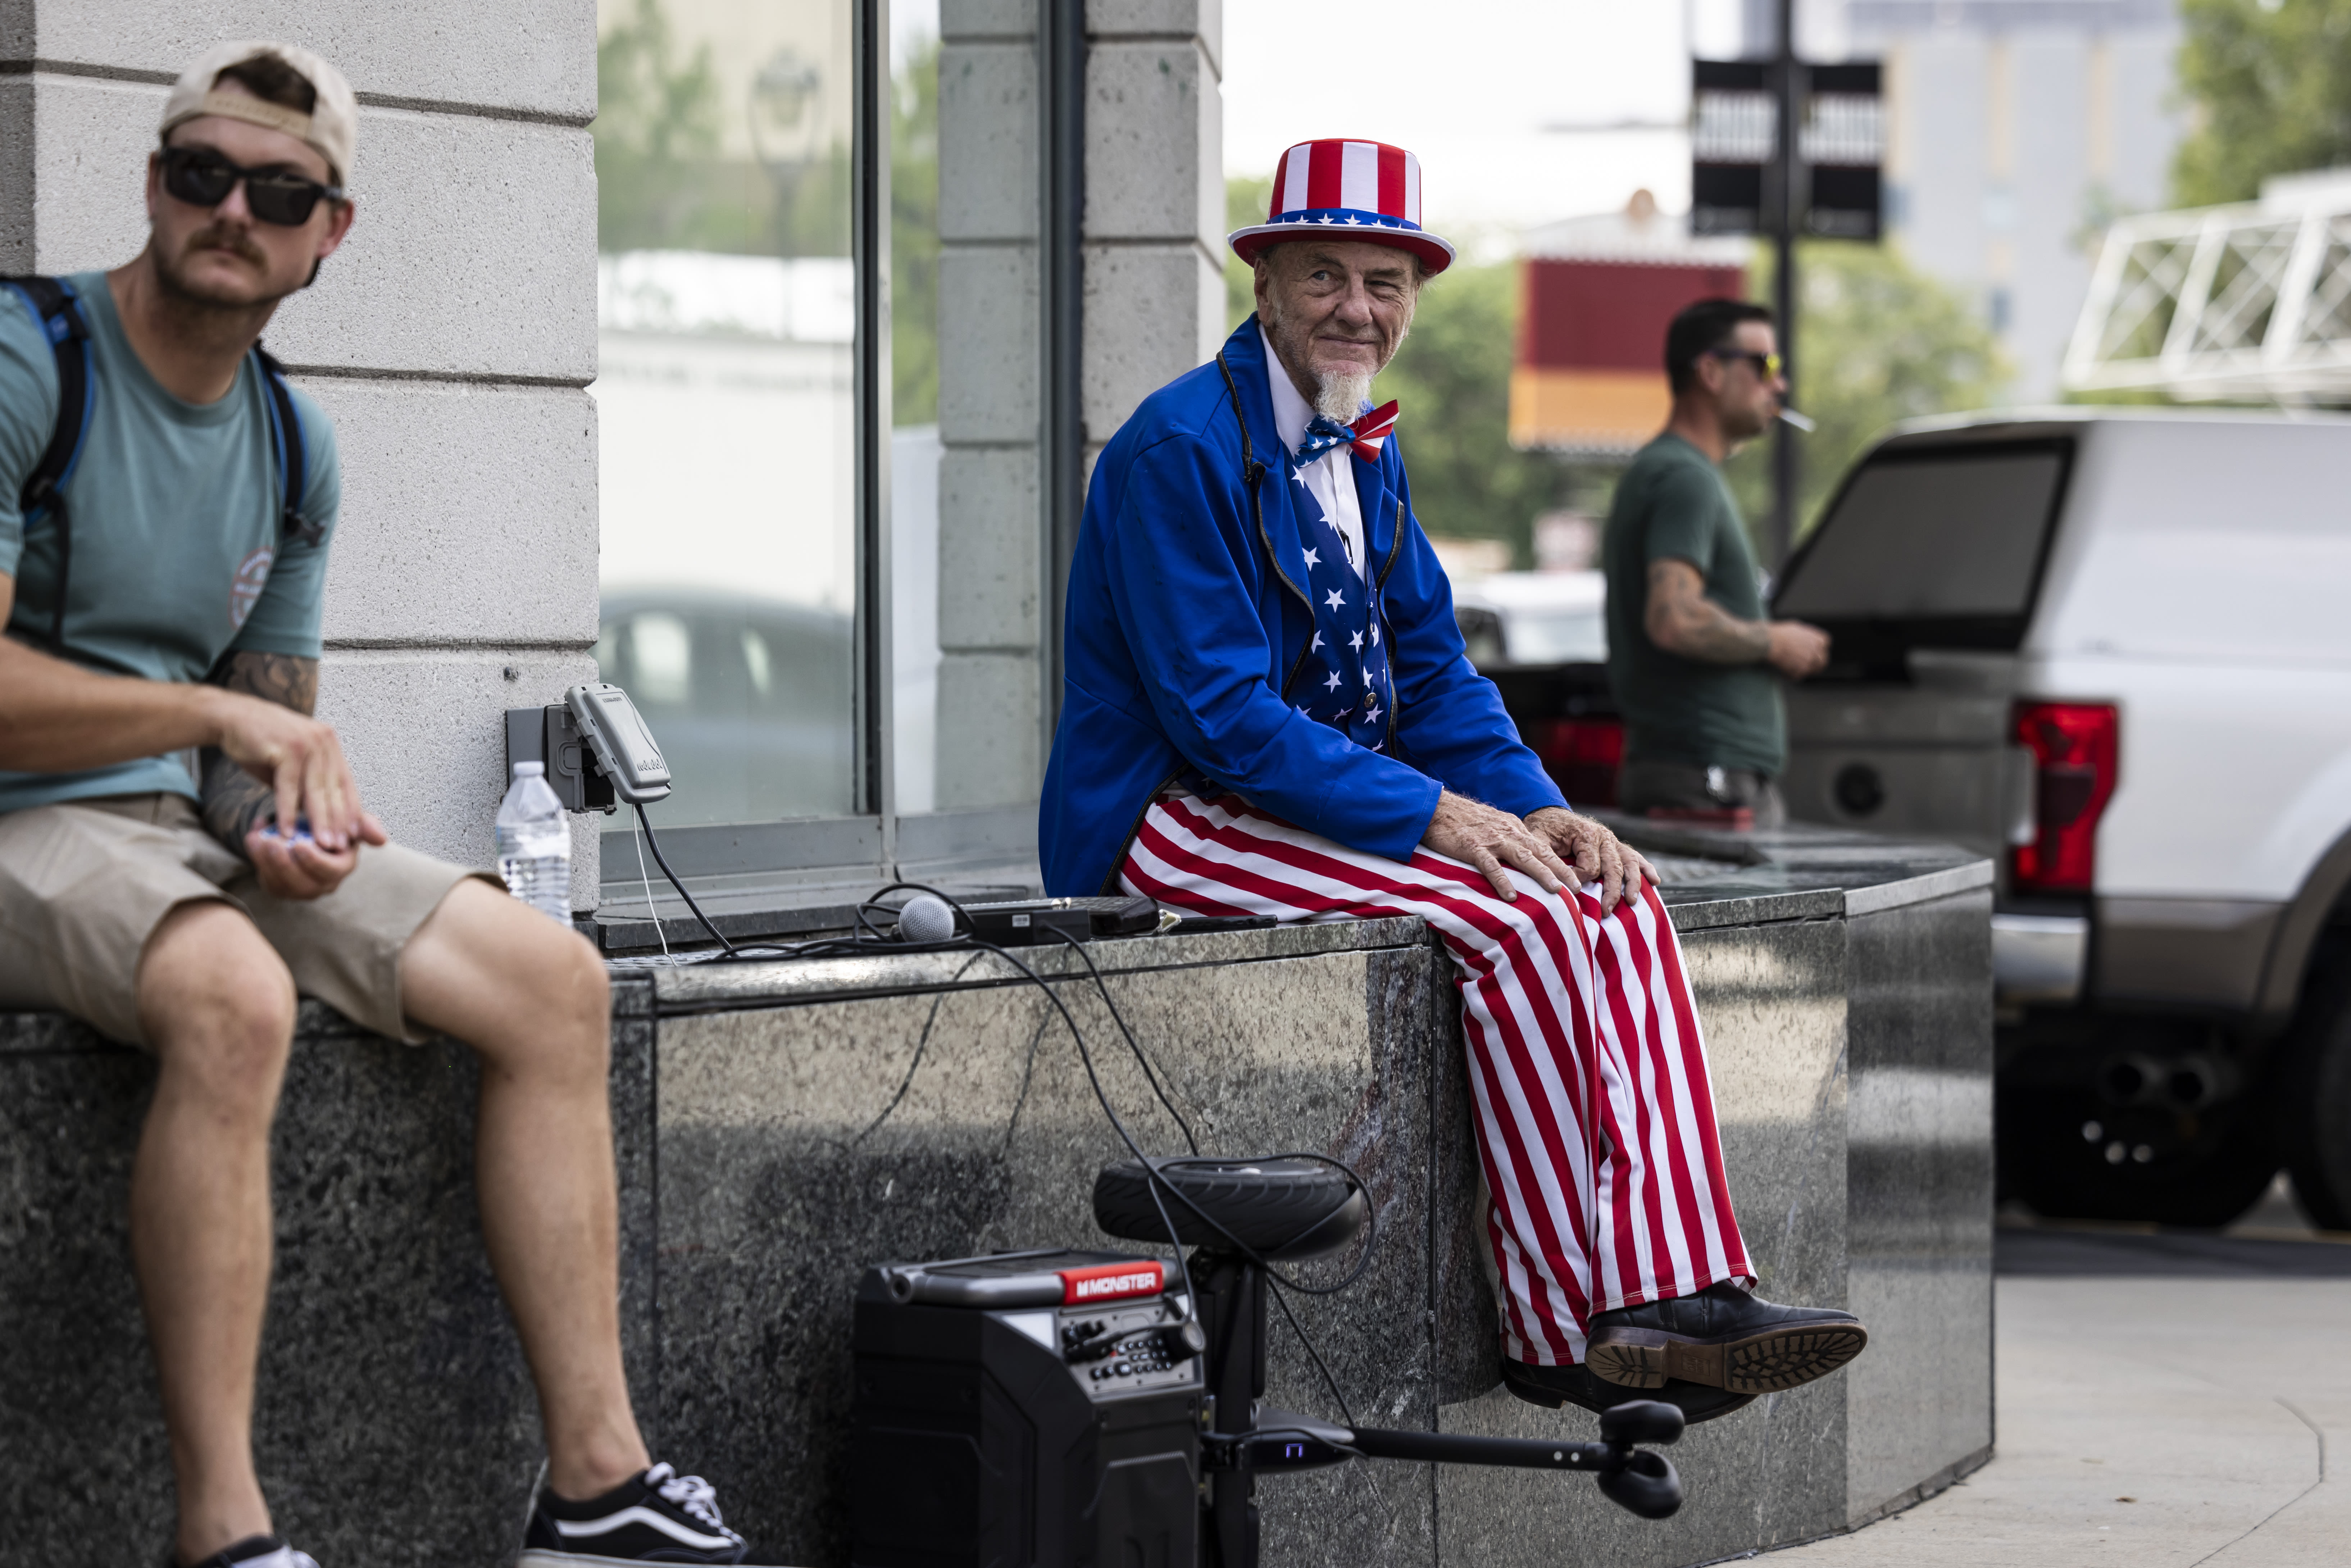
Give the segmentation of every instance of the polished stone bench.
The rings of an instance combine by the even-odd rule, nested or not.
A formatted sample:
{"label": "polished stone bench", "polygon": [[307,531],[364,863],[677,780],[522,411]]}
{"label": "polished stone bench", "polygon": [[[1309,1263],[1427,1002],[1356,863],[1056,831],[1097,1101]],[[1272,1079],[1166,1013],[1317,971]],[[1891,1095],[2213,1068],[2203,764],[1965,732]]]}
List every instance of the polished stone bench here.
{"label": "polished stone bench", "polygon": [[[1735,1200],[1767,1294],[1854,1308],[1873,1326],[1871,1350],[1848,1371],[1691,1432],[1674,1454],[1691,1500],[1674,1521],[1649,1525],[1609,1507],[1586,1481],[1544,1474],[1364,1463],[1261,1482],[1269,1564],[1690,1563],[1845,1529],[1941,1486],[1988,1457],[1991,1436],[1990,866],[1952,852],[1813,831],[1741,835],[1639,828],[1666,868],[1708,1039]],[[850,1293],[866,1264],[1048,1244],[1102,1245],[1088,1201],[1095,1168],[1125,1153],[1095,1105],[1068,1032],[1037,988],[991,956],[900,956],[617,973],[612,1088],[621,1157],[624,1327],[639,1412],[659,1453],[709,1476],[766,1562],[842,1565]],[[279,1259],[256,1412],[260,1462],[283,1528],[334,1568],[486,1568],[508,1562],[539,1452],[528,1382],[481,1252],[470,1177],[474,1068],[457,1046],[398,1047],[307,1004],[277,1136]],[[1584,1435],[1590,1417],[1523,1406],[1500,1390],[1450,967],[1417,920],[1160,936],[1092,945],[1113,997],[1209,1153],[1322,1149],[1358,1166],[1377,1197],[1382,1238],[1370,1273],[1344,1295],[1297,1303],[1359,1418],[1372,1424],[1524,1436]],[[124,1242],[127,1176],[151,1075],[146,1061],[49,1015],[0,1016],[0,1527],[26,1559],[68,1568],[151,1560],[170,1519],[166,1456]],[[1029,958],[1077,1016],[1113,1100],[1147,1148],[1180,1146],[1073,954],[1039,948]],[[1327,1415],[1331,1402],[1276,1317],[1269,1402]]]}

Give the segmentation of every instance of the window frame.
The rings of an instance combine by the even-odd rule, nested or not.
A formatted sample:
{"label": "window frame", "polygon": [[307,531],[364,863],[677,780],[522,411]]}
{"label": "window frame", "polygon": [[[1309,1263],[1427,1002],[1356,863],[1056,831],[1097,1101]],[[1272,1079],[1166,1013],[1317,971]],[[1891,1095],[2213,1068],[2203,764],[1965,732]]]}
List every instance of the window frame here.
{"label": "window frame", "polygon": [[[854,814],[664,828],[661,842],[672,867],[724,925],[756,934],[847,924],[856,899],[891,880],[934,881],[1006,896],[1040,886],[1035,800],[994,808],[903,815],[897,810],[892,610],[891,445],[893,434],[891,194],[893,93],[889,0],[852,0],[852,256],[856,274],[857,323],[853,342],[854,474]],[[1040,460],[1061,482],[1040,486],[1048,612],[1040,619],[1046,747],[1059,709],[1061,596],[1083,497],[1083,437],[1079,401],[1082,274],[1077,198],[1083,178],[1083,0],[1036,0],[1041,98],[1038,137],[1042,161],[1037,238],[1043,264],[1041,341],[1050,405],[1040,434]],[[650,945],[644,888],[632,856],[610,856],[622,843],[609,834],[595,919],[613,946]],[[684,904],[655,873],[652,896],[666,935],[689,936],[697,929]]]}

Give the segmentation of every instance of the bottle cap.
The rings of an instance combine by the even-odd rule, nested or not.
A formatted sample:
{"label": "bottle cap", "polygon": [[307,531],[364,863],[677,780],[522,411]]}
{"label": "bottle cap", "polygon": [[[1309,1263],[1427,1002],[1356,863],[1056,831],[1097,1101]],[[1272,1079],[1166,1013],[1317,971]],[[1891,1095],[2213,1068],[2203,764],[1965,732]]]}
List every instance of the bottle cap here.
{"label": "bottle cap", "polygon": [[512,765],[512,773],[515,778],[532,777],[543,777],[546,770],[544,762],[539,761],[518,761]]}

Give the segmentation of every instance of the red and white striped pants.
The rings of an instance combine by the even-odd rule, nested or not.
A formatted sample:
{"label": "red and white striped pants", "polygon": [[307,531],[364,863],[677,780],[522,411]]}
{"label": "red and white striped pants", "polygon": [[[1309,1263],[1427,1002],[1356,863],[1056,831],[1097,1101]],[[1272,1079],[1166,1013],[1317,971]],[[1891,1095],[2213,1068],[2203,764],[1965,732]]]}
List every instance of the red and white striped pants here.
{"label": "red and white striped pants", "polygon": [[1474,867],[1423,849],[1405,863],[1352,851],[1228,798],[1165,800],[1148,808],[1121,873],[1127,890],[1191,912],[1309,921],[1416,915],[1439,934],[1457,963],[1479,1152],[1490,1197],[1487,1228],[1500,1281],[1503,1354],[1539,1365],[1581,1362],[1591,1314],[1751,1278],[1722,1166],[1703,1043],[1674,931],[1654,888],[1604,917],[1591,893],[1549,894],[1514,872],[1519,899],[1505,903]]}

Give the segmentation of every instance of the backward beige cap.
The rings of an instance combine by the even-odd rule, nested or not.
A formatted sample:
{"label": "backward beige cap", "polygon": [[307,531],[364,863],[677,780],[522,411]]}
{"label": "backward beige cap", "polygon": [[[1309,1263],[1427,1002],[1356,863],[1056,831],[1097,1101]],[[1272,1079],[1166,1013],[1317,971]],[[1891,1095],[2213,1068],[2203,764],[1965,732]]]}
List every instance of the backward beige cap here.
{"label": "backward beige cap", "polygon": [[[214,114],[287,132],[308,143],[326,159],[338,184],[349,187],[356,137],[356,101],[351,88],[339,70],[316,53],[298,47],[266,41],[220,43],[204,53],[182,73],[168,97],[159,131],[165,135],[186,120]],[[276,56],[308,81],[316,92],[315,109],[308,114],[238,92],[215,92],[214,84],[222,70],[262,56]]]}

